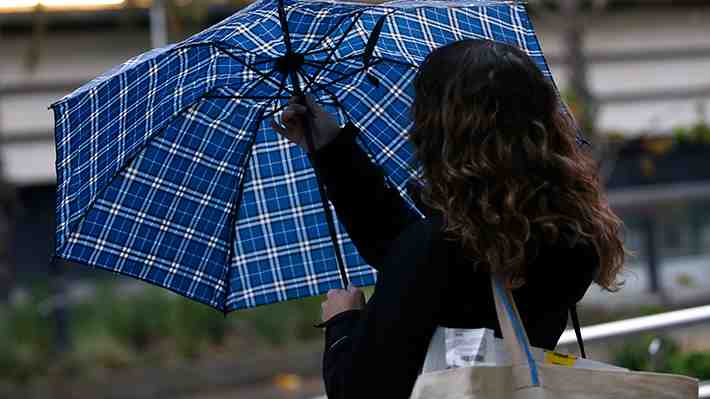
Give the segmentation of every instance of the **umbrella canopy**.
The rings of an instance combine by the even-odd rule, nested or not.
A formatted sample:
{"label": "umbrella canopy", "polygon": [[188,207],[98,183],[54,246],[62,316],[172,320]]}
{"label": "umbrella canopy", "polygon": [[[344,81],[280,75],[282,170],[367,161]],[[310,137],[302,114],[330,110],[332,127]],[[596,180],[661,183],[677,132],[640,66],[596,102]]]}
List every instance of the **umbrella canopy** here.
{"label": "umbrella canopy", "polygon": [[376,274],[361,258],[340,223],[330,226],[338,242],[335,247],[330,239],[328,218],[333,210],[322,207],[319,185],[306,153],[271,130],[270,118],[283,110],[292,94],[308,93],[343,122],[350,121],[360,129],[359,144],[406,198],[404,186],[417,172],[411,147],[405,135],[410,125],[409,110],[413,100],[412,82],[417,67],[433,49],[464,38],[486,38],[514,45],[526,51],[548,77],[552,77],[523,5],[502,1],[426,1],[394,2],[376,6],[356,3],[300,0],[261,0],[181,43],[150,51],[116,67],[52,105],[55,113],[57,155],[56,258],[86,264],[145,280],[224,311],[320,294],[343,285],[338,266],[338,252],[342,253],[343,272],[357,285],[373,284]]}

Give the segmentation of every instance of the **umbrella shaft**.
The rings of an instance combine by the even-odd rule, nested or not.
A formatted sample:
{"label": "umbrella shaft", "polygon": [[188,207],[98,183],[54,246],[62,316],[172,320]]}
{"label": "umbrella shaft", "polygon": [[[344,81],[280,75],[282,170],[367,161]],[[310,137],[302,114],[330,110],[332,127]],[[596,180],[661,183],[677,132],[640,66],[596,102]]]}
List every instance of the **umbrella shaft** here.
{"label": "umbrella shaft", "polygon": [[[315,166],[314,169],[320,196],[329,232],[333,245],[338,265],[341,281],[344,288],[348,287],[349,283],[342,254],[338,242],[334,219],[330,209],[329,202],[326,191],[319,172]],[[299,103],[309,108],[306,114],[303,118],[303,123],[305,130],[305,137],[309,153],[315,153],[315,147],[313,135],[314,127],[312,121],[312,112],[308,106],[300,86],[299,78],[296,71],[292,70],[289,75],[296,95],[299,99]]]}

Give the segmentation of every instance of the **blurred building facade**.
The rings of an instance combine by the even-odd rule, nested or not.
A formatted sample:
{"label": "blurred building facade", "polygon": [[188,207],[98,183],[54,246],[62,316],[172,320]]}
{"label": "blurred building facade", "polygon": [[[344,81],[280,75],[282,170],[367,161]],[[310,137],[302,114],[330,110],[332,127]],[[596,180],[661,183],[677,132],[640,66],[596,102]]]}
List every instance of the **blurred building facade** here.
{"label": "blurred building facade", "polygon": [[[138,8],[131,11],[108,10],[52,12],[41,14],[22,12],[0,12],[0,157],[4,179],[16,188],[20,206],[16,219],[14,254],[15,268],[23,273],[42,273],[50,256],[53,236],[54,172],[53,118],[47,107],[67,93],[104,71],[150,48],[150,30],[147,10]],[[588,63],[588,84],[598,105],[597,130],[631,138],[643,135],[669,135],[675,126],[691,126],[710,114],[710,16],[710,4],[701,2],[677,6],[678,2],[660,1],[651,6],[612,7],[586,16],[584,40]],[[682,180],[660,181],[625,178],[619,173],[639,163],[628,149],[615,154],[613,166],[608,170],[610,197],[629,225],[628,242],[630,247],[641,254],[631,263],[647,263],[649,248],[653,248],[664,264],[682,263],[688,265],[688,255],[707,263],[710,240],[710,226],[698,222],[709,219],[703,210],[710,201],[710,191],[698,188],[710,186],[710,176]],[[565,63],[565,32],[559,14],[534,9],[533,19],[559,87],[568,87],[570,72]],[[214,23],[233,10],[224,6],[213,9],[205,22]],[[707,151],[693,167],[710,170],[710,149],[703,147]],[[659,216],[669,207],[685,216]],[[648,195],[648,186],[657,187],[655,197]],[[681,161],[672,167],[681,169],[677,176],[684,176]],[[652,215],[651,231],[646,217],[638,214]],[[656,164],[657,170],[666,169],[666,164]],[[678,191],[681,183],[687,191]]]}

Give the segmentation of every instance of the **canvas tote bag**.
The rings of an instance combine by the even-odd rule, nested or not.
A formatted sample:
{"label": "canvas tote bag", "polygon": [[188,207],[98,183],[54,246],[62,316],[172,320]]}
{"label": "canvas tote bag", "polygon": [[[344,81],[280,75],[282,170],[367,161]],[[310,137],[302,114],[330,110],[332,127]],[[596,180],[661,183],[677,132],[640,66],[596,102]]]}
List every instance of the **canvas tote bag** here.
{"label": "canvas tote bag", "polygon": [[654,399],[698,399],[698,380],[689,377],[666,374],[620,370],[600,370],[573,368],[536,362],[533,357],[528,340],[511,293],[498,278],[490,277],[495,299],[496,310],[506,348],[512,359],[512,366],[474,366],[424,373],[419,376],[410,399],[613,399],[631,398]]}

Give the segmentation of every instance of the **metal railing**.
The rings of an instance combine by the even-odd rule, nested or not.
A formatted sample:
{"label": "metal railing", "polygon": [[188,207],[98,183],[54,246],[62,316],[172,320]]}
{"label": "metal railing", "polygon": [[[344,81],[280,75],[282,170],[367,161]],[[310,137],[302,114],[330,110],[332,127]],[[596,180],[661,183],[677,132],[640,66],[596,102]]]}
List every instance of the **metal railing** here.
{"label": "metal railing", "polygon": [[706,399],[710,398],[710,382],[705,382],[701,384],[699,388],[699,399]]}
{"label": "metal railing", "polygon": [[[585,327],[580,330],[585,343],[595,342],[642,333],[667,331],[673,329],[685,328],[704,323],[710,323],[710,305],[706,305],[648,316],[634,318]],[[558,346],[568,346],[576,344],[576,337],[573,330],[566,330],[558,342]],[[699,389],[699,399],[710,399],[710,381],[701,382]]]}
{"label": "metal railing", "polygon": [[[671,329],[675,329],[710,322],[710,305],[702,306],[648,316],[634,318],[591,326],[581,328],[581,331],[585,343],[599,341],[641,333],[648,332],[658,332]],[[576,344],[576,339],[574,331],[568,329],[562,335],[557,344],[561,346]]]}

